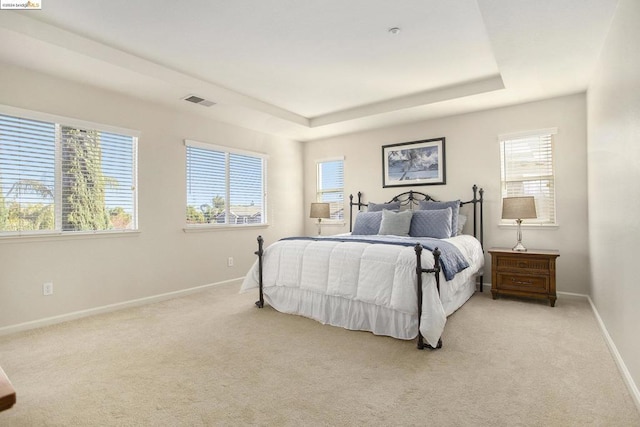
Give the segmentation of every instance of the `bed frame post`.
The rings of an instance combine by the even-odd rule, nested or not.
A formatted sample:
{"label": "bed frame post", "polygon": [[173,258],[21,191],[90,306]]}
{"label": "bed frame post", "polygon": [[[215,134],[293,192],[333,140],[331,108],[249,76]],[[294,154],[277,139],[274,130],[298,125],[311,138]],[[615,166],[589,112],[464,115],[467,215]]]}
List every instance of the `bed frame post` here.
{"label": "bed frame post", "polygon": [[259,285],[259,300],[254,303],[259,308],[264,308],[263,285],[263,253],[264,253],[263,248],[263,240],[262,236],[258,236],[257,240],[258,244],[258,249],[255,253],[258,257],[258,263]]}
{"label": "bed frame post", "polygon": [[[483,197],[484,191],[481,187],[478,191],[477,185],[473,185],[472,189],[473,191],[473,199],[469,202],[473,203],[473,235],[478,239],[483,249]],[[483,276],[479,276],[479,287],[480,292],[483,292],[484,284]],[[479,231],[478,228],[478,220],[477,215],[479,208]]]}
{"label": "bed frame post", "polygon": [[352,232],[353,220],[352,222],[353,212],[353,194],[350,194],[349,196],[350,204],[349,202],[350,208],[350,226],[349,231],[350,233]]}
{"label": "bed frame post", "polygon": [[[473,200],[471,201],[474,205],[474,216],[473,225],[474,235],[480,242],[481,246],[483,246],[483,198],[484,190],[480,187],[479,191],[477,185],[473,185]],[[480,229],[478,232],[477,221],[477,208],[476,206],[479,202],[480,225]],[[479,197],[477,196],[479,192]]]}
{"label": "bed frame post", "polygon": [[361,211],[362,206],[367,206],[367,204],[362,203],[361,200],[362,196],[362,192],[359,191],[357,194],[358,195],[358,199],[357,203],[353,203],[353,194],[349,194],[350,204],[349,202],[350,208],[350,225],[349,232],[352,232],[353,224],[353,206],[356,205],[358,206],[358,211]]}
{"label": "bed frame post", "polygon": [[[484,191],[481,187],[479,191],[480,197],[479,196],[480,210],[480,227],[479,240],[484,253],[483,238],[483,197]],[[483,292],[484,284],[484,280],[483,276],[480,276],[480,281],[479,285],[480,289],[480,292]]]}
{"label": "bed frame post", "polygon": [[416,255],[416,265],[417,287],[418,325],[418,335],[417,348],[421,350],[424,349],[424,339],[420,331],[421,316],[422,310],[423,291],[422,288],[422,271],[421,260],[422,246],[417,242],[414,248]]}
{"label": "bed frame post", "polygon": [[483,197],[484,191],[482,188],[479,190],[480,198],[479,196],[480,210],[480,232],[479,234],[480,238],[479,238],[482,248],[483,246]]}
{"label": "bed frame post", "polygon": [[[438,248],[433,249],[434,264],[434,268],[430,269],[423,269],[421,263],[422,246],[417,242],[414,248],[416,255],[417,294],[418,310],[418,333],[417,348],[421,350],[426,347],[429,348],[434,349],[431,345],[425,344],[423,336],[420,331],[421,317],[422,312],[423,292],[422,287],[423,283],[422,278],[422,273],[434,273],[435,275],[436,285],[439,296],[440,294],[440,257],[441,253]],[[442,348],[442,339],[440,338],[436,347],[435,348]]]}

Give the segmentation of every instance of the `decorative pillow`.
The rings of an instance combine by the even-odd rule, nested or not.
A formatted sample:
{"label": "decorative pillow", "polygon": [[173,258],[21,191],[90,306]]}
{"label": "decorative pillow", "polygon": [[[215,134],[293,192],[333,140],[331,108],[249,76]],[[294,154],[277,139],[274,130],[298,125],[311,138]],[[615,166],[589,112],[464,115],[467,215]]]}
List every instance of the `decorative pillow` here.
{"label": "decorative pillow", "polygon": [[382,211],[382,218],[378,234],[385,235],[408,236],[411,224],[412,212],[410,210],[399,212],[390,211],[386,209]]}
{"label": "decorative pillow", "polygon": [[462,214],[459,214],[458,217],[458,223],[457,234],[455,235],[461,235],[465,224],[467,220],[467,216]]}
{"label": "decorative pillow", "polygon": [[452,214],[451,237],[455,236],[457,232],[458,228],[458,220],[460,204],[460,200],[453,201],[441,202],[428,201],[424,201],[420,202],[419,207],[420,210],[436,210],[450,208],[452,209]]}
{"label": "decorative pillow", "polygon": [[414,212],[411,221],[410,230],[409,235],[413,237],[428,237],[442,239],[451,237],[451,226],[452,208],[445,208],[447,209],[433,210],[419,210]]}
{"label": "decorative pillow", "polygon": [[378,203],[369,202],[368,205],[368,212],[374,212],[381,211],[384,209],[395,211],[398,211],[400,208],[400,202],[393,202],[377,204]]}
{"label": "decorative pillow", "polygon": [[378,212],[359,212],[356,217],[355,222],[352,233],[354,235],[377,235],[379,231],[382,218],[382,211]]}

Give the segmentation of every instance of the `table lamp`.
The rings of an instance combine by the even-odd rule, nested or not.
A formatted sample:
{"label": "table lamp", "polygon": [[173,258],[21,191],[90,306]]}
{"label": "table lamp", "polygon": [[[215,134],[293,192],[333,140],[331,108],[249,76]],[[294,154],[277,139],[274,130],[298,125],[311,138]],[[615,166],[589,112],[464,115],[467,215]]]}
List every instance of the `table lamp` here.
{"label": "table lamp", "polygon": [[535,201],[533,196],[524,196],[522,197],[508,197],[503,199],[502,212],[502,219],[515,219],[517,224],[517,244],[511,249],[515,251],[525,251],[527,250],[522,243],[522,239],[521,224],[523,219],[532,219],[537,217],[535,205]]}
{"label": "table lamp", "polygon": [[321,219],[326,218],[330,218],[330,203],[311,203],[310,214],[310,218],[316,218],[318,222],[317,221],[318,227],[318,235],[321,235]]}

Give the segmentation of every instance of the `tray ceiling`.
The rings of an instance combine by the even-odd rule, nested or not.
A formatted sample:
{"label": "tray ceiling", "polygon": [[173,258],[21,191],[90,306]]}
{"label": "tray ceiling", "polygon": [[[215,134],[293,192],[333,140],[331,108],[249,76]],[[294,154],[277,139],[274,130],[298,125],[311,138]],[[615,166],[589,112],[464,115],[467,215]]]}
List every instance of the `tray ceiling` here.
{"label": "tray ceiling", "polygon": [[[44,3],[41,11],[3,11],[0,15],[0,61],[40,71],[198,113],[222,121],[298,140],[308,140],[395,124],[525,102],[585,91],[618,1],[614,0],[547,0],[525,1],[478,0],[437,1],[433,0],[368,0],[304,2],[294,0],[157,2],[152,0],[93,2],[58,0]],[[216,103],[208,108],[183,101],[190,94]],[[401,30],[395,35],[388,30],[395,26]]]}

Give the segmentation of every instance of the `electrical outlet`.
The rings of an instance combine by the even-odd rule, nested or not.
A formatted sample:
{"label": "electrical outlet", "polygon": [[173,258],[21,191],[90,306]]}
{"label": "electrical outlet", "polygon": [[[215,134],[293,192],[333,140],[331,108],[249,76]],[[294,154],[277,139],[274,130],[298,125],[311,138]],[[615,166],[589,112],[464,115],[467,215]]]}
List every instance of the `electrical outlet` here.
{"label": "electrical outlet", "polygon": [[232,267],[234,265],[234,261],[233,257],[229,257],[227,263],[228,267]]}
{"label": "electrical outlet", "polygon": [[43,284],[43,294],[44,296],[48,296],[53,295],[53,284],[52,282],[48,282]]}

